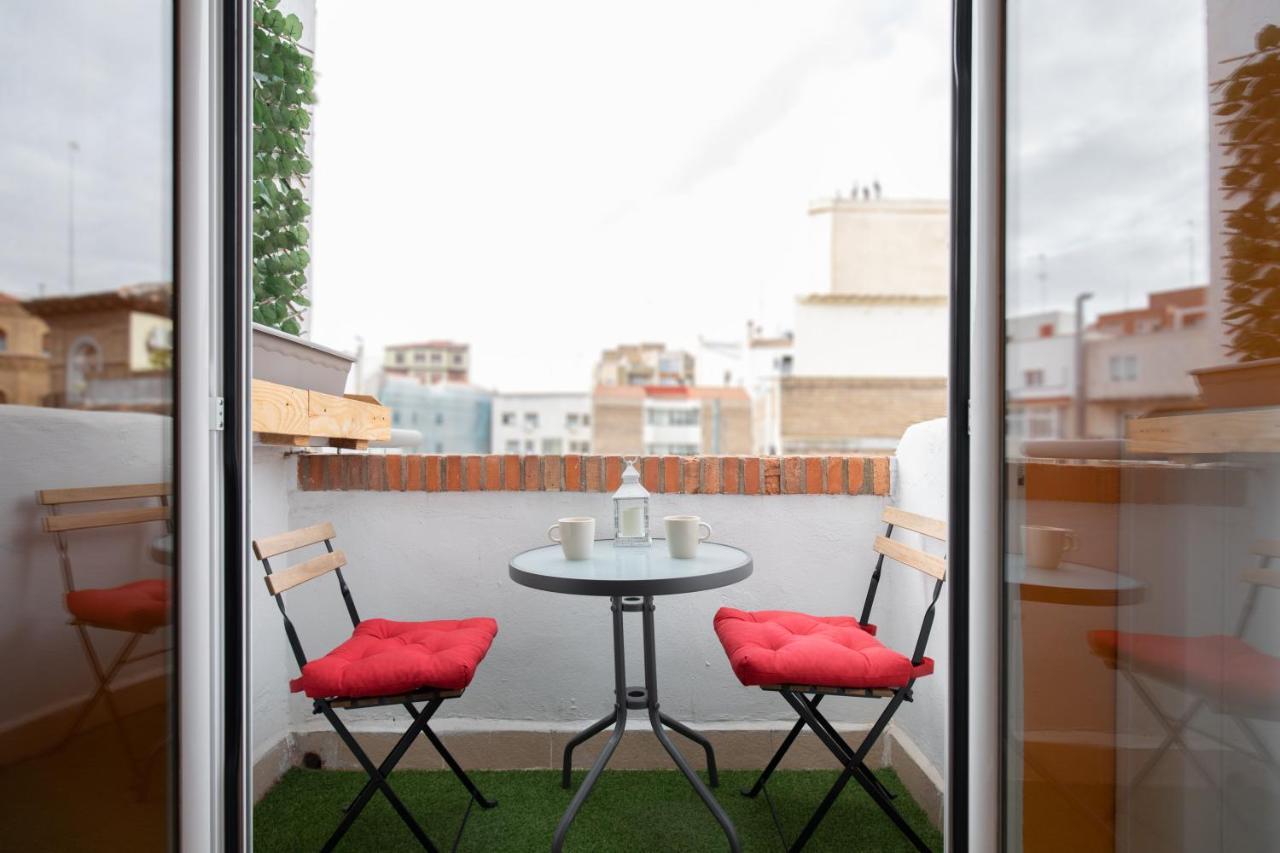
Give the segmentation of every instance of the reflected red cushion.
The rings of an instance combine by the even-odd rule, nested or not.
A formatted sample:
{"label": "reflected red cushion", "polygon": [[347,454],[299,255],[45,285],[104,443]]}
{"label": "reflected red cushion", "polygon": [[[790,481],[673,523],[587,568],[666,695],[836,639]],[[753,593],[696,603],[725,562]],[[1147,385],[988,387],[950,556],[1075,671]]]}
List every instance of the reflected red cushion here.
{"label": "reflected red cushion", "polygon": [[497,631],[497,622],[490,618],[471,618],[460,620],[441,620],[418,622],[401,622],[383,619],[363,620],[349,639],[323,657],[307,662],[300,677],[291,681],[290,688],[313,698],[386,696],[427,688],[452,690],[465,688],[471,681],[478,665],[486,654]]}
{"label": "reflected red cushion", "polygon": [[77,590],[66,594],[66,605],[69,612],[79,621],[103,628],[140,633],[147,633],[169,623],[169,581],[160,579],[150,579],[137,581],[112,588]]}
{"label": "reflected red cushion", "polygon": [[1088,641],[1092,651],[1114,668],[1119,661],[1138,672],[1203,695],[1216,705],[1247,715],[1271,719],[1280,713],[1277,698],[1280,694],[1280,658],[1265,654],[1237,637],[1221,635],[1197,636],[1179,636],[1096,630],[1088,633]]}
{"label": "reflected red cushion", "polygon": [[933,673],[933,659],[927,658],[914,667],[909,658],[884,646],[872,633],[861,629],[855,617],[820,617],[792,611],[742,611],[726,607],[719,610],[714,619],[715,630],[728,656],[733,671],[744,685],[770,685],[787,684],[855,688],[892,688],[906,686],[910,680]]}

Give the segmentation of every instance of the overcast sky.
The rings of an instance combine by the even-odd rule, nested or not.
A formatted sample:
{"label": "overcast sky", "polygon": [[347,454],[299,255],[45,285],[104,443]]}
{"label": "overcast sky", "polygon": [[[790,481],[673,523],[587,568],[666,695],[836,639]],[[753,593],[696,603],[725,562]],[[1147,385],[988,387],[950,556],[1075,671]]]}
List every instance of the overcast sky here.
{"label": "overcast sky", "polygon": [[[890,197],[946,197],[948,182],[950,4],[936,0],[651,2],[641,5],[562,0],[449,4],[419,0],[317,0],[317,64],[321,74],[315,131],[315,340],[349,350],[362,335],[372,360],[388,342],[443,336],[472,343],[475,380],[504,389],[584,388],[597,352],[620,341],[660,340],[691,347],[699,336],[737,338],[748,317],[775,329],[791,326],[794,295],[822,288],[822,258],[815,250],[808,201],[877,177]],[[1035,2],[1016,4],[1011,27],[1010,254],[1012,311],[1068,306],[1077,291],[1093,290],[1095,310],[1141,304],[1146,292],[1205,281],[1207,184],[1203,0]],[[65,291],[68,281],[68,141],[76,142],[76,278],[80,291],[170,277],[170,85],[168,3],[156,0],[88,4],[66,0],[15,0],[6,4],[0,44],[0,288],[22,296]]]}

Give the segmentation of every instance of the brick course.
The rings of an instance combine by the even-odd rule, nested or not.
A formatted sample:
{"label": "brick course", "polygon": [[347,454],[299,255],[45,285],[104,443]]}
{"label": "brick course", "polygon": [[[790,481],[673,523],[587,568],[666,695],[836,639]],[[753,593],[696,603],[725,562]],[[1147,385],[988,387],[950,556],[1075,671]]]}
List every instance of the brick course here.
{"label": "brick course", "polygon": [[[618,487],[624,463],[620,456],[414,455],[348,453],[299,454],[298,459],[298,486],[301,491],[364,490],[387,491],[580,491],[608,494]],[[770,457],[711,456],[681,457],[642,457],[636,462],[647,488],[654,493],[773,495],[889,495],[892,468],[888,456],[804,456]]]}

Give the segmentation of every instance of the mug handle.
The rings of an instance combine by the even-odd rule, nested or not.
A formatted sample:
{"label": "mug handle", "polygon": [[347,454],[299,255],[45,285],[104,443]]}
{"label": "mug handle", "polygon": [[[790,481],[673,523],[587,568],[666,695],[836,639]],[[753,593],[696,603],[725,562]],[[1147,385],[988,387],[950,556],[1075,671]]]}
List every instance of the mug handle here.
{"label": "mug handle", "polygon": [[550,526],[547,530],[547,537],[553,542],[559,544],[562,540],[552,535],[553,531],[559,534],[559,524],[557,523]]}
{"label": "mug handle", "polygon": [[1064,538],[1063,549],[1063,554],[1077,549],[1078,544],[1075,532],[1068,532]]}
{"label": "mug handle", "polygon": [[712,529],[711,525],[704,521],[699,521],[698,526],[699,528],[706,527],[706,533],[705,537],[701,536],[697,537],[699,542],[703,542],[709,540],[712,535]]}

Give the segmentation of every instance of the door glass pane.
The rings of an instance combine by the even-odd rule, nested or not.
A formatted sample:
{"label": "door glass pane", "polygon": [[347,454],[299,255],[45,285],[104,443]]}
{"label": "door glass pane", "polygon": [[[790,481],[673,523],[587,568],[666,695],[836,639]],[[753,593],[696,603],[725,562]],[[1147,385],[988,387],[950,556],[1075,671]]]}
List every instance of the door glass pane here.
{"label": "door glass pane", "polygon": [[1008,5],[1006,384],[1006,829],[1011,850],[1164,851],[1273,850],[1280,841],[1280,434],[1280,10],[1271,0],[1167,0],[1133,3],[1035,1]]}
{"label": "door glass pane", "polygon": [[172,739],[170,735],[172,520],[168,517],[172,478],[173,330],[173,4],[157,0],[81,4],[59,0],[18,0],[5,4],[0,32],[0,402],[0,549],[2,661],[6,690],[0,709],[0,848],[16,850],[163,850],[169,846]]}

